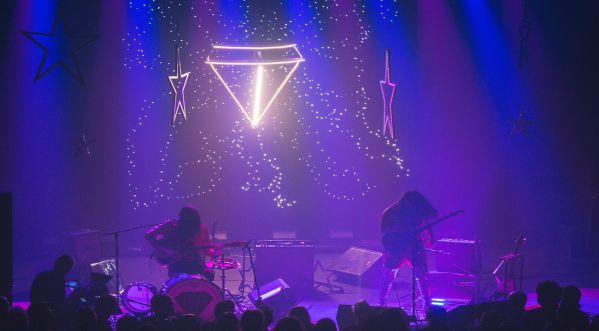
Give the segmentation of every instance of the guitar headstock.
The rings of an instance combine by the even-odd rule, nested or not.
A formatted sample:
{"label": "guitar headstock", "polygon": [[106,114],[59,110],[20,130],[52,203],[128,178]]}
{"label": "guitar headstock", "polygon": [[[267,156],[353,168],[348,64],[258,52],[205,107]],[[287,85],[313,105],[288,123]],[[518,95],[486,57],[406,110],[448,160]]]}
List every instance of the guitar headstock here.
{"label": "guitar headstock", "polygon": [[516,254],[519,252],[526,241],[527,240],[525,236],[524,235],[520,235],[515,241],[515,247],[514,254]]}
{"label": "guitar headstock", "polygon": [[458,216],[464,213],[464,210],[460,210],[462,209],[458,210],[457,210],[450,213],[449,215],[452,217]]}

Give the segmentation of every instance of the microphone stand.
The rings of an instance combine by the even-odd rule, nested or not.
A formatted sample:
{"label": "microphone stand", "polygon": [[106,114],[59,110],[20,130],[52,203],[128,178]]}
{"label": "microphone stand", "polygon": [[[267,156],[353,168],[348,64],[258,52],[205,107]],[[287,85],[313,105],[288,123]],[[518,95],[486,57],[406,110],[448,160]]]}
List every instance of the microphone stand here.
{"label": "microphone stand", "polygon": [[257,292],[258,297],[256,301],[256,308],[261,308],[257,306],[262,306],[262,300],[260,291],[260,287],[258,281],[256,277],[256,272],[253,259],[252,248],[250,244],[251,240],[249,240],[247,246],[245,247],[249,250],[248,251],[250,262],[251,267],[254,279],[254,286]]}
{"label": "microphone stand", "polygon": [[121,233],[130,232],[136,230],[147,228],[158,225],[159,224],[148,224],[129,228],[105,233],[102,235],[107,236],[113,236],[115,245],[115,275],[116,289],[115,291],[116,299],[119,300],[120,290],[120,276],[119,259],[120,255],[119,248],[119,236]]}
{"label": "microphone stand", "polygon": [[412,316],[411,316],[414,321],[417,322],[418,320],[416,313],[416,267],[415,263],[416,259],[416,247],[415,243],[413,243],[411,261],[412,265],[411,281],[412,291],[412,295],[411,302],[412,306],[411,308],[412,312]]}

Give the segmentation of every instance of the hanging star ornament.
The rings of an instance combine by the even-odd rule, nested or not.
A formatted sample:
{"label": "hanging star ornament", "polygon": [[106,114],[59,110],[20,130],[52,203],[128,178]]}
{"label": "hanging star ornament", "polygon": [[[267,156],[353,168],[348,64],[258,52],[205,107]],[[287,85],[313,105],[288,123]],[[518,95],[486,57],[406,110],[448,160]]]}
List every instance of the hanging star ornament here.
{"label": "hanging star ornament", "polygon": [[190,72],[182,74],[180,56],[179,47],[177,47],[177,55],[176,76],[168,76],[171,85],[174,92],[174,102],[173,109],[172,124],[175,124],[175,122],[180,108],[185,121],[187,118],[187,113],[185,103],[184,92],[189,76]]}
{"label": "hanging star ornament", "polygon": [[77,35],[69,33],[64,28],[63,7],[59,4],[51,32],[47,33],[23,31],[21,33],[44,51],[44,54],[33,81],[37,81],[43,77],[55,68],[59,66],[79,82],[84,85],[84,81],[82,76],[81,71],[77,58],[77,52],[100,37],[97,35]]}
{"label": "hanging star ornament", "polygon": [[531,127],[533,123],[525,114],[523,109],[521,109],[519,113],[518,118],[512,120],[512,127],[511,134],[513,135],[528,134]]}
{"label": "hanging star ornament", "polygon": [[75,149],[73,154],[73,158],[77,157],[82,154],[86,155],[89,159],[92,159],[91,145],[93,142],[88,139],[84,131],[82,129],[80,133],[80,134],[74,141]]}
{"label": "hanging star ornament", "polygon": [[385,76],[385,80],[381,80],[380,83],[383,98],[384,106],[384,116],[383,131],[383,135],[387,135],[388,132],[390,137],[392,139],[394,138],[393,115],[392,106],[395,92],[396,88],[396,84],[391,82],[390,77],[389,50],[386,48],[386,57]]}

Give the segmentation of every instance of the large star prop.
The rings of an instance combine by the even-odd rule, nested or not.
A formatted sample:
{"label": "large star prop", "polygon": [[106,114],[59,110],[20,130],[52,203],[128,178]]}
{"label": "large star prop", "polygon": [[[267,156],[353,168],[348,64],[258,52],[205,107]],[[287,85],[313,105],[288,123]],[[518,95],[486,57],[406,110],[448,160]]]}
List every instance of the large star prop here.
{"label": "large star prop", "polygon": [[187,115],[185,103],[184,92],[189,76],[190,72],[182,74],[180,56],[179,52],[179,48],[177,46],[177,61],[176,76],[168,76],[170,83],[175,94],[174,97],[173,113],[172,122],[174,125],[176,119],[180,108],[184,119],[187,120]]}
{"label": "large star prop", "polygon": [[63,19],[63,8],[59,4],[51,32],[47,33],[21,31],[24,35],[44,51],[44,54],[35,76],[34,81],[41,79],[53,69],[59,66],[63,68],[74,78],[82,84],[84,84],[84,82],[76,55],[78,51],[97,39],[99,35],[77,35],[71,34],[65,31]]}
{"label": "large star prop", "polygon": [[383,98],[384,106],[384,112],[383,135],[386,135],[388,132],[392,140],[394,137],[393,116],[392,105],[396,88],[396,84],[390,81],[389,51],[387,48],[386,53],[385,80],[381,80],[380,83]]}

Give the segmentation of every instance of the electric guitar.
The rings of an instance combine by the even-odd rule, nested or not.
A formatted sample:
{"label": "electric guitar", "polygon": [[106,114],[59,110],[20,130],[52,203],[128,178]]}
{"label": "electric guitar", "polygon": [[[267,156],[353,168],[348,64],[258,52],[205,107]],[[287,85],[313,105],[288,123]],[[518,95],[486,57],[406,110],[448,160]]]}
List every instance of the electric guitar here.
{"label": "electric guitar", "polygon": [[398,255],[404,253],[412,244],[415,237],[420,233],[448,219],[459,215],[463,213],[463,210],[458,210],[448,214],[414,230],[415,229],[399,229],[396,231],[389,232],[383,235],[382,242],[384,249],[388,252],[394,255]]}
{"label": "electric guitar", "polygon": [[197,246],[183,252],[176,249],[159,246],[155,246],[153,255],[157,262],[162,265],[168,265],[174,262],[182,259],[184,255],[188,255],[190,251],[198,254],[205,255],[212,255],[209,251],[213,249],[218,250],[229,247],[244,247],[248,245],[249,241],[231,241],[233,242],[225,243],[214,244],[203,246]]}

